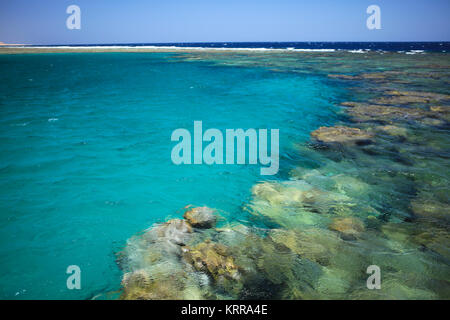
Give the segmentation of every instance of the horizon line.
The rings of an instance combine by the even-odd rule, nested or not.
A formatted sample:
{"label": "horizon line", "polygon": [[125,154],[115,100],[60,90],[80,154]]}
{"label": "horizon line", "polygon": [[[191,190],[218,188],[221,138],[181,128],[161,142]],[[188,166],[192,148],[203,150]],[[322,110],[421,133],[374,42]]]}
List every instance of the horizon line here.
{"label": "horizon line", "polygon": [[353,40],[351,41],[191,41],[186,41],[176,42],[172,41],[166,42],[118,42],[110,43],[112,42],[90,43],[75,43],[65,44],[61,43],[57,44],[30,44],[32,43],[24,44],[12,44],[4,43],[0,42],[2,46],[63,46],[98,45],[120,45],[143,44],[206,44],[204,43],[212,44],[235,43],[450,43],[450,40],[430,40],[410,41],[406,40],[394,41],[357,41]]}

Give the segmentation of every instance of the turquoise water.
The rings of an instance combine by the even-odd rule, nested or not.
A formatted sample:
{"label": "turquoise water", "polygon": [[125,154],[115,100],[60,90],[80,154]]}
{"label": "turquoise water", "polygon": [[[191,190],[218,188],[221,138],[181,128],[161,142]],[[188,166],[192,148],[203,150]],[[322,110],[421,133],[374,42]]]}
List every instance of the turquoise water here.
{"label": "turquoise water", "polygon": [[[244,220],[241,207],[251,196],[250,189],[257,181],[284,178],[292,168],[291,163],[309,160],[295,152],[297,144],[308,141],[310,132],[323,125],[332,125],[337,119],[334,106],[347,94],[344,87],[334,85],[323,75],[271,71],[263,66],[253,67],[220,66],[204,61],[186,61],[171,54],[155,53],[69,53],[65,54],[0,55],[0,238],[0,299],[85,299],[119,289],[122,273],[117,266],[115,254],[122,248],[129,237],[156,222],[182,215],[182,208],[189,204],[218,208],[222,216],[231,220]],[[169,155],[174,144],[170,140],[172,130],[186,128],[193,132],[193,120],[203,120],[203,129],[264,128],[280,128],[280,171],[276,177],[259,176],[259,165],[174,166]],[[82,290],[67,290],[66,285],[66,267],[74,264],[80,266],[82,274]]]}

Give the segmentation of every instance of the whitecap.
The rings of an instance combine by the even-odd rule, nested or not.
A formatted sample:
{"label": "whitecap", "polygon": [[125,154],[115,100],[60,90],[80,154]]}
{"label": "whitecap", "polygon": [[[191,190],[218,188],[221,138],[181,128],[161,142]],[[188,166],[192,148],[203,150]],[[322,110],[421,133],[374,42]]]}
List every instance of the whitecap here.
{"label": "whitecap", "polygon": [[359,49],[357,50],[350,50],[347,52],[354,53],[366,53],[367,51],[368,50]]}
{"label": "whitecap", "polygon": [[40,46],[26,47],[24,48],[39,49],[71,49],[75,51],[78,50],[84,50],[88,49],[95,50],[103,50],[126,49],[145,49],[164,50],[171,49],[169,50],[192,51],[196,50],[201,51],[272,51],[279,52],[285,51],[310,52],[333,52],[337,49],[290,49],[263,48],[265,47],[257,48],[234,48],[226,47],[228,48],[220,47],[193,47],[171,46],[155,46],[151,45],[147,46],[134,46],[116,45],[114,46]]}
{"label": "whitecap", "polygon": [[423,54],[426,52],[423,50],[411,50],[407,52],[405,53],[407,54]]}

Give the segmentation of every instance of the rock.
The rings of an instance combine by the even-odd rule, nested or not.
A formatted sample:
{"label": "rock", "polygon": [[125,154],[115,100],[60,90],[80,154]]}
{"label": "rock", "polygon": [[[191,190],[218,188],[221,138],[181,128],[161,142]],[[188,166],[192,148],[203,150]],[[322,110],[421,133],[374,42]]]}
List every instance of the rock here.
{"label": "rock", "polygon": [[179,245],[184,245],[189,239],[192,232],[192,228],[190,224],[188,224],[185,220],[179,219],[173,219],[161,225],[158,225],[148,231],[148,236],[152,235],[149,233],[154,233],[153,238],[155,234],[159,239],[154,240],[165,240],[173,243]]}
{"label": "rock", "polygon": [[450,242],[450,236],[447,228],[443,227],[428,226],[428,228],[417,233],[412,239],[413,242],[420,245],[425,247],[430,250],[439,254],[446,259],[450,259],[450,249],[448,245]]}
{"label": "rock", "polygon": [[450,111],[450,107],[446,106],[430,106],[430,111],[438,113],[449,113]]}
{"label": "rock", "polygon": [[200,241],[203,234],[194,231],[192,227],[187,221],[180,219],[173,219],[161,224],[157,224],[148,229],[145,233],[137,235],[127,241],[127,245],[120,254],[121,269],[127,270],[122,279],[122,292],[121,299],[158,299],[204,299],[203,293],[207,294],[207,290],[199,290],[200,283],[195,276],[193,268],[182,259],[184,249],[188,243]]}
{"label": "rock", "polygon": [[344,218],[335,218],[329,227],[331,230],[338,231],[344,239],[355,239],[360,233],[364,231],[364,225],[361,220],[353,217],[348,217]]}
{"label": "rock", "polygon": [[429,126],[443,126],[447,123],[444,120],[431,118],[427,117],[419,120],[418,121],[418,122],[424,125]]}
{"label": "rock", "polygon": [[382,280],[382,290],[368,290],[366,288],[352,292],[349,299],[362,300],[372,300],[376,299],[385,300],[432,300],[439,299],[438,295],[431,291],[422,289],[417,287],[414,283],[409,284],[409,286],[404,284],[405,279],[388,279],[390,278]]}
{"label": "rock", "polygon": [[239,246],[239,264],[242,269],[242,280],[244,284],[241,295],[248,299],[313,299],[315,295],[312,289],[313,284],[320,275],[321,271],[319,265],[305,258],[299,256],[282,244],[274,242],[272,237],[262,237],[252,234]]}
{"label": "rock", "polygon": [[393,105],[399,105],[422,104],[426,104],[433,103],[450,100],[450,96],[448,95],[427,92],[405,91],[400,91],[393,90],[389,91],[386,91],[386,96],[379,97],[371,100],[371,102],[378,104]]}
{"label": "rock", "polygon": [[386,94],[399,97],[408,97],[421,99],[425,100],[429,102],[434,101],[449,101],[450,99],[450,95],[434,93],[430,92],[414,91],[401,91],[393,90],[391,91],[387,91]]}
{"label": "rock", "polygon": [[233,257],[230,254],[229,249],[225,245],[208,241],[205,241],[193,247],[185,247],[183,256],[196,270],[208,273],[213,279],[218,280],[218,278],[223,276],[229,279],[238,279],[239,277],[238,267],[235,265]]}
{"label": "rock", "polygon": [[392,136],[402,137],[406,137],[408,132],[406,128],[401,127],[393,125],[387,125],[383,126],[379,126],[375,128],[375,130],[384,132]]}
{"label": "rock", "polygon": [[383,80],[385,79],[387,74],[382,72],[375,72],[371,73],[364,73],[360,74],[360,76],[362,79],[369,80]]}
{"label": "rock", "polygon": [[184,217],[191,226],[198,228],[209,228],[214,227],[217,221],[217,217],[214,213],[214,210],[205,206],[206,207],[196,207],[189,210],[184,213]]}
{"label": "rock", "polygon": [[264,182],[256,185],[251,189],[255,200],[261,200],[273,207],[281,206],[284,207],[309,207],[312,211],[325,213],[329,207],[338,203],[349,203],[351,199],[346,195],[321,189],[314,186],[303,180],[294,180],[280,183]]}
{"label": "rock", "polygon": [[381,225],[381,231],[384,236],[390,240],[393,244],[394,249],[403,248],[405,244],[408,244],[411,240],[411,238],[415,231],[413,224],[409,223],[399,223],[389,222]]}
{"label": "rock", "polygon": [[356,178],[349,175],[342,174],[338,174],[331,177],[331,178],[335,183],[335,187],[339,192],[347,195],[354,198],[360,197],[365,194],[367,194],[370,189],[370,185],[369,185],[361,180]]}
{"label": "rock", "polygon": [[122,281],[122,294],[120,298],[123,300],[178,300],[184,298],[183,294],[184,284],[176,279],[177,277],[168,275],[167,277],[163,278],[154,279],[144,270],[136,270],[138,271],[124,274]]}
{"label": "rock", "polygon": [[342,241],[336,234],[326,229],[312,228],[308,228],[300,231],[295,230],[273,229],[268,236],[276,243],[287,247],[293,252],[303,258],[305,258],[315,262],[321,265],[328,265],[331,256],[337,253],[337,249]]}
{"label": "rock", "polygon": [[319,189],[315,189],[310,185],[303,181],[297,181],[294,183],[288,183],[282,184],[267,182],[256,184],[252,189],[252,194],[258,198],[266,200],[272,205],[300,205],[304,203],[313,203],[317,197],[321,193]]}
{"label": "rock", "polygon": [[320,142],[327,143],[353,144],[368,144],[373,142],[373,135],[366,131],[362,130],[358,128],[353,128],[342,126],[336,126],[334,127],[321,127],[311,133],[311,136]]}
{"label": "rock", "polygon": [[179,219],[173,219],[163,224],[157,224],[148,229],[142,234],[137,235],[129,239],[126,246],[122,251],[118,253],[119,261],[123,270],[135,270],[146,269],[152,271],[152,275],[166,272],[173,273],[183,267],[179,265],[182,246],[186,244],[198,235],[192,232],[192,227],[186,221]]}
{"label": "rock", "polygon": [[413,121],[421,122],[426,125],[432,125],[436,126],[445,124],[446,121],[450,121],[450,110],[449,106],[435,105],[426,108],[411,107],[411,104],[418,104],[425,105],[436,102],[440,102],[450,100],[450,96],[446,95],[430,93],[410,92],[387,91],[388,96],[381,97],[371,100],[371,103],[354,102],[350,101],[341,103],[342,106],[348,107],[347,112],[354,121],[361,122],[371,121],[384,122]]}
{"label": "rock", "polygon": [[383,72],[378,72],[364,73],[357,75],[351,76],[353,75],[337,74],[328,74],[328,78],[333,78],[345,80],[368,80],[376,82],[386,82],[390,76],[395,76],[399,74],[398,72],[392,71],[385,71]]}
{"label": "rock", "polygon": [[424,221],[420,221],[419,223],[390,223],[384,224],[381,228],[382,233],[392,242],[396,249],[400,248],[401,246],[406,247],[412,247],[419,248],[423,251],[424,247],[443,256],[443,257],[450,260],[450,250],[448,246],[450,242],[450,236],[448,233],[447,224],[435,224]]}
{"label": "rock", "polygon": [[324,272],[318,280],[317,286],[317,291],[326,299],[339,299],[346,295],[347,291],[351,288],[351,283],[347,280],[348,276],[345,271],[326,268],[323,268]]}
{"label": "rock", "polygon": [[342,101],[341,106],[350,107],[354,107],[362,104],[363,103],[348,101],[344,102],[343,103]]}
{"label": "rock", "polygon": [[414,214],[418,218],[436,222],[446,223],[450,223],[450,207],[448,203],[443,203],[432,198],[427,198],[418,196],[420,197],[414,199],[411,203],[411,208]]}
{"label": "rock", "polygon": [[349,75],[341,74],[328,74],[328,77],[331,78],[347,80],[360,80],[361,78],[361,77]]}
{"label": "rock", "polygon": [[370,104],[355,104],[353,107],[348,109],[347,112],[349,114],[353,121],[360,122],[374,121],[379,122],[407,121],[413,121],[424,118],[430,116],[430,112],[426,110],[418,108],[395,107],[391,106],[386,106]]}
{"label": "rock", "polygon": [[277,226],[281,226],[288,229],[302,228],[308,226],[328,225],[330,216],[337,211],[342,211],[355,205],[351,198],[344,194],[320,189],[313,186],[303,180],[294,180],[281,183],[266,182],[255,185],[252,190],[253,198],[251,202],[245,207],[249,213],[261,220],[263,223],[271,227]]}
{"label": "rock", "polygon": [[438,118],[440,120],[444,120],[448,122],[450,122],[450,106],[448,105],[444,106],[430,106],[430,113],[434,116]]}

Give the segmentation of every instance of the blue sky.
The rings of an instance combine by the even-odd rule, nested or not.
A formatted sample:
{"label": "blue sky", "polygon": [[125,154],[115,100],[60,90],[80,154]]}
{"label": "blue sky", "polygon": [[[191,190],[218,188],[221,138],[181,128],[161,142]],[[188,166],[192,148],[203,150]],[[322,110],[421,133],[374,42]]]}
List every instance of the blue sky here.
{"label": "blue sky", "polygon": [[[83,0],[0,0],[0,41],[7,43],[46,44],[69,44],[167,42],[280,41],[450,41],[450,0],[273,0]],[[81,30],[70,30],[66,28],[66,8],[73,3],[81,8]],[[368,30],[366,26],[367,13],[366,8],[372,4],[377,4],[381,9],[381,30]]]}

